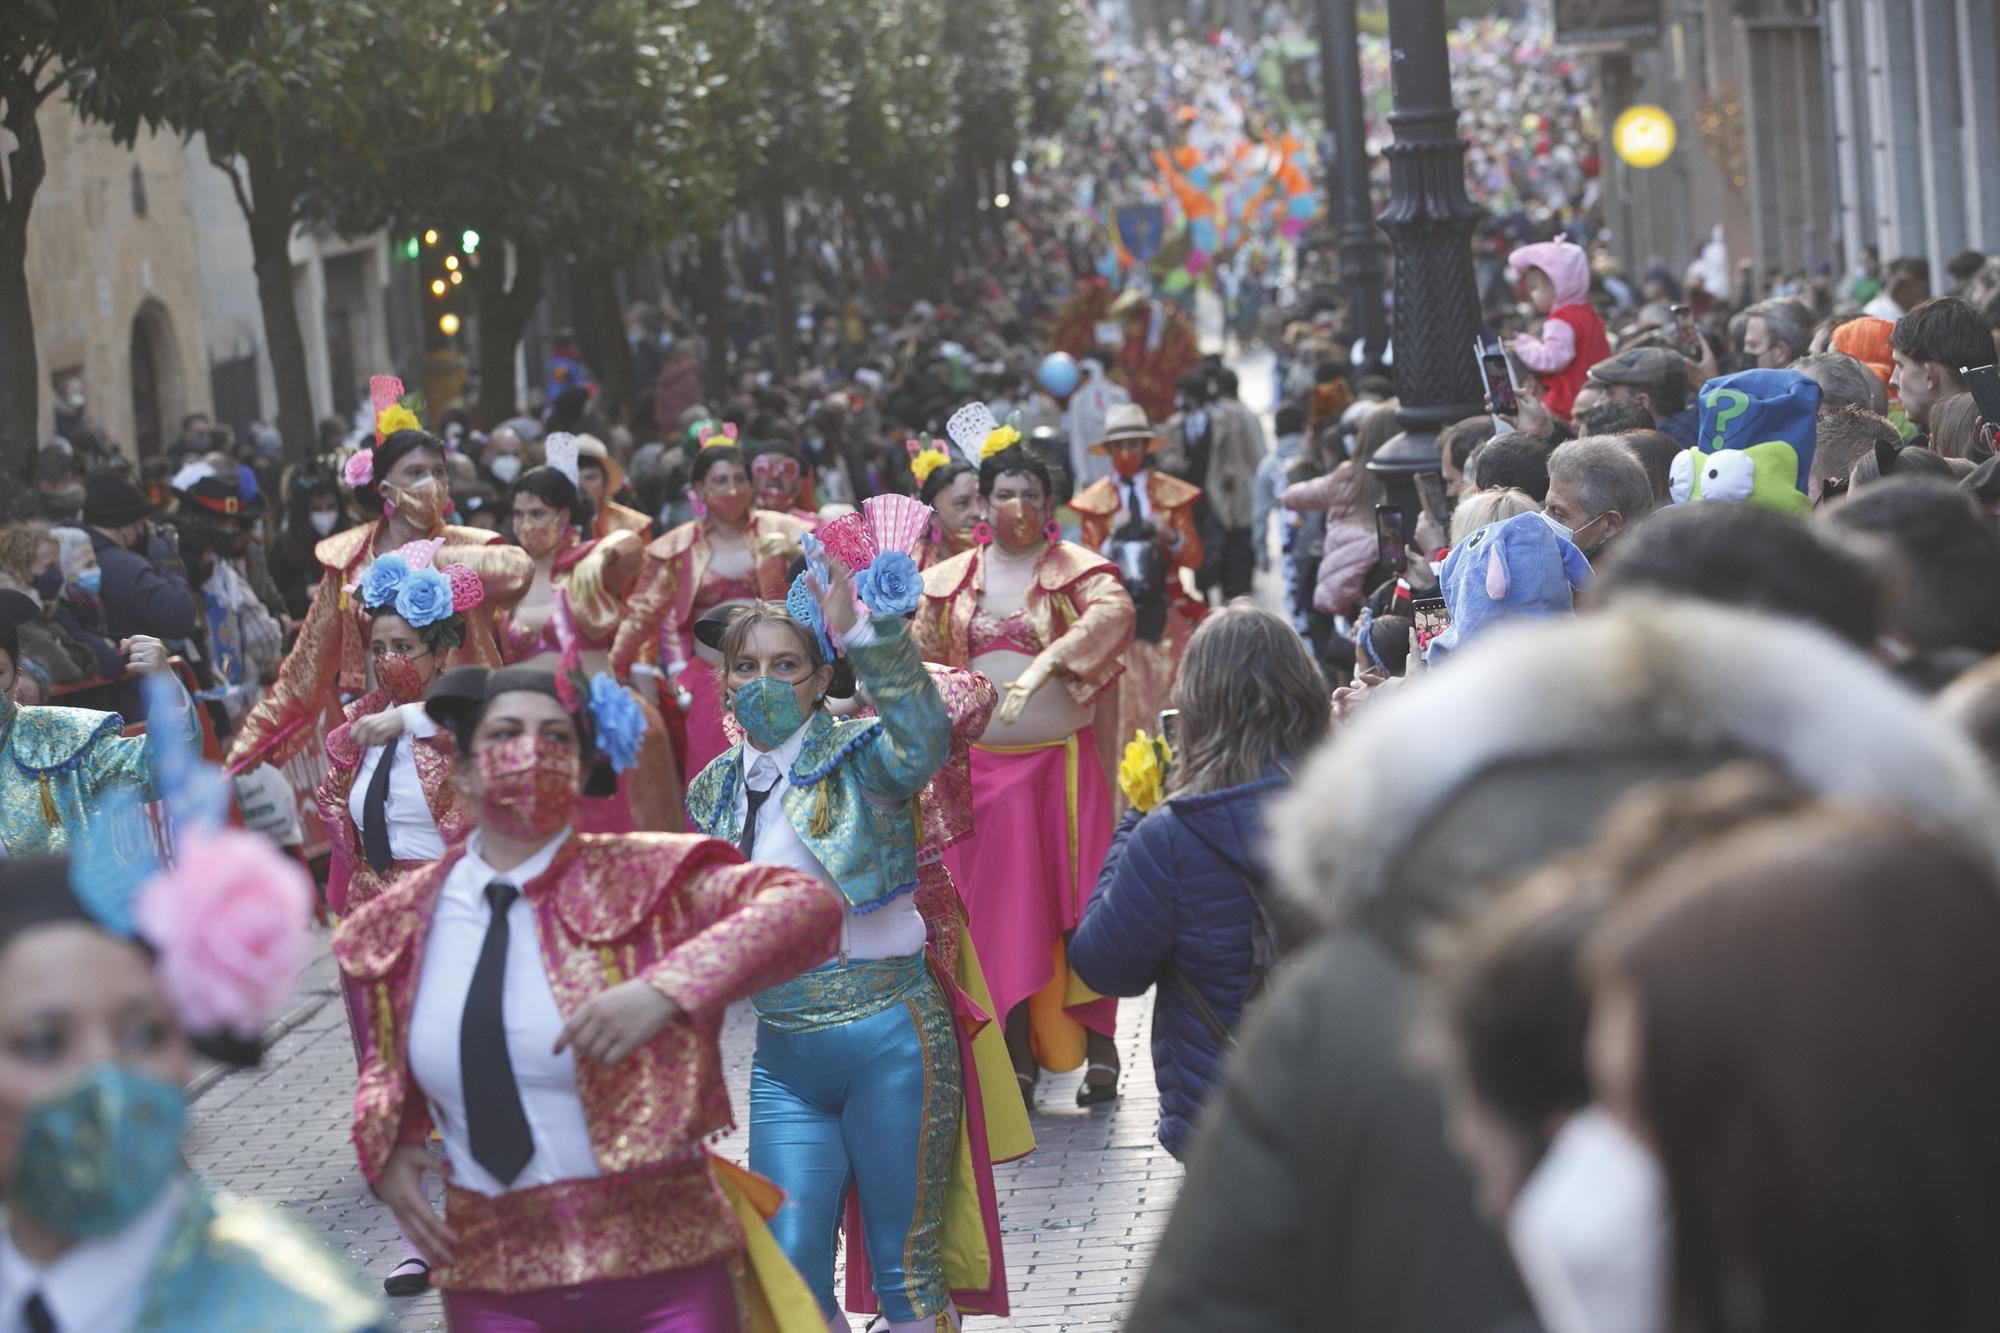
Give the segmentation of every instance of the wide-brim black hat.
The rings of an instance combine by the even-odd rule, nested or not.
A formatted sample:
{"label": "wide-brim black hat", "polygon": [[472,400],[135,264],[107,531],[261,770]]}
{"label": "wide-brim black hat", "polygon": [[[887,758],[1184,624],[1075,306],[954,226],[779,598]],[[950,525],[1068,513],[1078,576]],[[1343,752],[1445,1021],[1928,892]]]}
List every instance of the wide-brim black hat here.
{"label": "wide-brim black hat", "polygon": [[459,666],[446,671],[434,682],[425,699],[425,713],[453,733],[460,753],[470,753],[472,736],[488,703],[506,693],[527,692],[544,694],[561,704],[577,726],[582,763],[587,773],[583,794],[592,797],[608,797],[616,792],[616,774],[597,754],[594,725],[587,704],[580,700],[577,708],[571,710],[558,688],[555,672],[527,667],[506,667],[495,670],[479,666]]}
{"label": "wide-brim black hat", "polygon": [[[697,643],[715,655],[718,666],[723,637],[730,622],[738,611],[750,604],[738,602],[713,608],[697,619],[692,628],[692,634]],[[834,660],[832,677],[826,690],[827,697],[843,699],[852,697],[855,687],[855,677],[850,663],[844,658]]]}

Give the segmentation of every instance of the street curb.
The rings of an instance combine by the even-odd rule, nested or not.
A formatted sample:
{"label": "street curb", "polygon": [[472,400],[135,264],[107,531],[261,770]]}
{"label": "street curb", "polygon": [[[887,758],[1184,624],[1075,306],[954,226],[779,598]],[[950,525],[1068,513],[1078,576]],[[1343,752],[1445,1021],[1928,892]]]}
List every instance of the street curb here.
{"label": "street curb", "polygon": [[[329,989],[310,993],[298,1004],[267,1027],[259,1038],[259,1054],[267,1051],[278,1041],[300,1026],[335,997],[336,991]],[[193,1103],[226,1077],[239,1071],[227,1065],[211,1064],[198,1072],[188,1083],[185,1090],[187,1102]]]}

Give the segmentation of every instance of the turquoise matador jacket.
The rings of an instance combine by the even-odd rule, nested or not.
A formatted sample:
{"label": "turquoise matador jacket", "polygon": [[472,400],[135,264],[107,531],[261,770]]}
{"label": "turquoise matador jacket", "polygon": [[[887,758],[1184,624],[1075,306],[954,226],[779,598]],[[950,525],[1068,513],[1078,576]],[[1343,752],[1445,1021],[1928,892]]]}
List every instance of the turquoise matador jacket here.
{"label": "turquoise matador jacket", "polygon": [[[876,618],[873,642],[847,651],[856,676],[874,699],[877,717],[838,719],[816,708],[780,804],[797,834],[833,879],[849,911],[868,912],[917,887],[918,824],[912,802],[947,758],[951,720],[917,649],[900,619]],[[692,828],[734,842],[741,832],[735,795],[742,780],[742,740],[705,767],[688,789],[687,806]]]}
{"label": "turquoise matador jacket", "polygon": [[[124,719],[117,713],[63,707],[21,706],[0,698],[0,818],[0,841],[11,856],[64,854],[80,842],[108,801],[123,794],[139,804],[153,801],[158,794],[151,736],[126,737]],[[180,717],[194,746],[200,745],[199,723],[184,693]]]}

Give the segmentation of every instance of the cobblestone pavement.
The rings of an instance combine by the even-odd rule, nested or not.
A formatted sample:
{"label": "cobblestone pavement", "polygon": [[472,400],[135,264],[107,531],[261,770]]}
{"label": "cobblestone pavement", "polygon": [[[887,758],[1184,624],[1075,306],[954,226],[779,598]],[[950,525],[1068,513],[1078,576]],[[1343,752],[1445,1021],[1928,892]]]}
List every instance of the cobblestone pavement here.
{"label": "cobblestone pavement", "polygon": [[[1080,1110],[1073,1104],[1079,1073],[1044,1078],[1034,1126],[1040,1146],[1031,1157],[996,1169],[1013,1307],[1010,1317],[970,1319],[972,1333],[1060,1333],[1118,1328],[1172,1207],[1182,1170],[1154,1141],[1157,1101],[1146,1035],[1150,1025],[1151,997],[1120,1006],[1119,1043],[1125,1064],[1124,1096],[1111,1106]],[[367,1283],[376,1284],[402,1258],[398,1234],[387,1212],[372,1199],[356,1165],[347,1130],[354,1071],[346,1020],[335,996],[332,961],[323,953],[306,975],[299,1004],[260,1068],[225,1075],[211,1070],[196,1080],[188,1158],[216,1186],[280,1205],[348,1257]],[[744,1116],[754,1022],[740,1006],[725,1023],[723,1050],[733,1105]],[[397,1328],[434,1331],[444,1325],[435,1295],[396,1303]],[[746,1147],[745,1129],[722,1142],[720,1150],[740,1159]]]}

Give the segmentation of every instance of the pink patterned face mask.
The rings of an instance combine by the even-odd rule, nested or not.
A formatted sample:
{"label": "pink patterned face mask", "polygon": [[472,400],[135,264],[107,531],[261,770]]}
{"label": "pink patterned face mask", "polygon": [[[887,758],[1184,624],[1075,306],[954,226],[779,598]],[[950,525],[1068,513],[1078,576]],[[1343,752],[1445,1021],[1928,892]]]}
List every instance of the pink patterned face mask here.
{"label": "pink patterned face mask", "polygon": [[514,838],[547,839],[572,822],[580,793],[581,762],[575,746],[540,734],[519,736],[486,745],[477,756],[482,786],[482,820]]}

